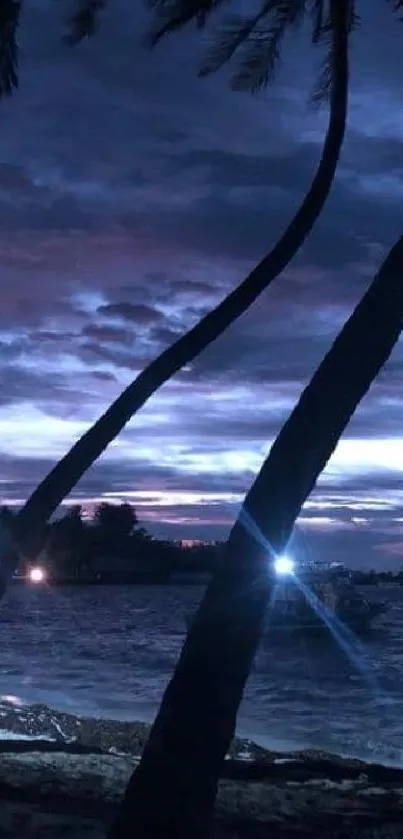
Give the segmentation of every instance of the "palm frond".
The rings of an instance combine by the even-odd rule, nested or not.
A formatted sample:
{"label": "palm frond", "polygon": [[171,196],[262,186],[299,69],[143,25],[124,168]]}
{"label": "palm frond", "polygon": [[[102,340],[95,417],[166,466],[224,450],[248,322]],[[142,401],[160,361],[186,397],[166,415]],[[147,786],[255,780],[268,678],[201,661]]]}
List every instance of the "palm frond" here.
{"label": "palm frond", "polygon": [[260,12],[252,18],[246,18],[239,15],[228,16],[224,22],[215,38],[215,41],[203,61],[199,71],[199,76],[204,77],[218,71],[225,64],[231,59],[238,48],[246,41],[250,38],[254,30],[261,20],[267,13],[265,8],[270,4],[266,3]]}
{"label": "palm frond", "polygon": [[231,81],[231,86],[232,90],[240,92],[249,92],[256,93],[269,85],[274,80],[277,68],[280,61],[280,44],[278,38],[263,37],[248,45],[245,54],[236,71],[232,74]]}
{"label": "palm frond", "polygon": [[392,11],[396,13],[397,13],[398,17],[400,21],[403,21],[403,0],[388,0],[392,7]]}
{"label": "palm frond", "polygon": [[332,6],[338,5],[339,10],[344,4],[345,10],[345,24],[346,30],[349,35],[360,25],[361,19],[355,9],[356,4],[356,0],[328,0],[327,4],[322,0],[313,0],[310,11],[310,15],[312,19],[312,43],[317,44],[323,42],[331,45],[332,39],[333,22],[332,15]]}
{"label": "palm frond", "polygon": [[146,34],[145,41],[146,45],[153,47],[165,36],[181,29],[190,23],[195,22],[198,28],[204,27],[210,16],[221,6],[231,0],[146,0],[148,6],[154,10],[154,20]]}
{"label": "palm frond", "polygon": [[63,39],[65,43],[74,46],[81,42],[85,39],[93,36],[97,29],[99,24],[99,16],[106,5],[107,0],[78,0],[75,10],[68,23],[69,30],[67,35]]}
{"label": "palm frond", "polygon": [[311,5],[310,11],[310,15],[312,19],[312,41],[315,45],[320,41],[323,28],[324,24],[324,20],[326,13],[325,4],[324,0],[312,0]]}
{"label": "palm frond", "polygon": [[264,15],[259,26],[254,27],[244,48],[242,57],[236,70],[233,74],[231,80],[232,90],[255,93],[271,84],[275,77],[276,71],[280,62],[282,41],[288,29],[300,25],[303,19],[306,6],[306,0],[272,0],[264,5]]}
{"label": "palm frond", "polygon": [[331,62],[327,56],[323,61],[314,86],[309,98],[310,103],[314,108],[323,106],[322,104],[329,102],[332,88],[333,77],[332,66]]}
{"label": "palm frond", "polygon": [[333,28],[330,9],[325,9],[325,4],[323,0],[315,0],[311,13],[313,19],[312,34],[312,42],[315,44],[324,44],[326,48],[326,53],[321,65],[321,68],[313,90],[310,97],[311,104],[315,107],[319,106],[323,103],[329,101],[332,86],[333,72]]}
{"label": "palm frond", "polygon": [[348,37],[357,29],[361,22],[360,18],[355,9],[355,0],[328,0],[328,6],[326,10],[324,0],[314,0],[311,10],[311,15],[313,19],[312,34],[312,43],[317,44],[325,44],[326,52],[317,81],[310,97],[311,104],[315,107],[319,106],[329,101],[334,80],[334,76],[337,71],[335,67],[335,46],[337,34],[334,30],[335,25],[334,18],[334,10],[337,4],[338,13],[344,8],[344,19],[343,24]]}
{"label": "palm frond", "polygon": [[0,4],[0,98],[11,95],[18,87],[18,63],[19,53],[17,36],[22,3],[21,0],[3,0]]}

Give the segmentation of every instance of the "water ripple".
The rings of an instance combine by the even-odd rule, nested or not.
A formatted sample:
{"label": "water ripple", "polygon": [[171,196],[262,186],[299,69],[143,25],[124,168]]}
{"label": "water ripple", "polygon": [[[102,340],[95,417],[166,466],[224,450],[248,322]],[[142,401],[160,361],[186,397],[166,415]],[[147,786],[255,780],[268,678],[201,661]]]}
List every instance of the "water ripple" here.
{"label": "water ripple", "polygon": [[[203,591],[197,588],[169,587],[32,589],[14,585],[4,600],[1,608],[2,640],[0,662],[1,692],[9,708],[10,702],[40,703],[73,713],[124,719],[150,719],[155,712],[173,668],[185,634],[185,617],[195,609]],[[358,669],[335,644],[297,637],[284,643],[265,636],[248,683],[239,718],[240,733],[259,739],[265,745],[313,746],[330,750],[398,761],[403,754],[403,587],[377,630],[360,647],[366,671]]]}

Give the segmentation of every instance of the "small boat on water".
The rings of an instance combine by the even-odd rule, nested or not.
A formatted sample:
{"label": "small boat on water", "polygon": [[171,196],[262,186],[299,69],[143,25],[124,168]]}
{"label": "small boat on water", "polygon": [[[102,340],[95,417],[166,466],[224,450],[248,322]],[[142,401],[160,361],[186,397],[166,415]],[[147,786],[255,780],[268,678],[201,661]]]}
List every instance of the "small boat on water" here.
{"label": "small boat on water", "polygon": [[374,621],[387,610],[388,604],[384,601],[370,601],[362,595],[353,583],[351,572],[340,563],[334,563],[329,566],[313,566],[303,567],[296,572],[280,574],[274,586],[272,601],[268,609],[266,620],[266,629],[314,632],[345,626],[358,633],[368,630]]}
{"label": "small boat on water", "polygon": [[[310,633],[325,632],[329,629],[347,627],[357,633],[364,632],[369,629],[374,621],[387,610],[388,604],[384,601],[371,602],[364,597],[353,583],[351,572],[341,563],[333,563],[329,565],[309,565],[298,567],[288,557],[280,557],[273,565],[275,574],[271,601],[266,614],[265,631],[280,631]],[[188,617],[186,623],[190,625],[192,617]]]}

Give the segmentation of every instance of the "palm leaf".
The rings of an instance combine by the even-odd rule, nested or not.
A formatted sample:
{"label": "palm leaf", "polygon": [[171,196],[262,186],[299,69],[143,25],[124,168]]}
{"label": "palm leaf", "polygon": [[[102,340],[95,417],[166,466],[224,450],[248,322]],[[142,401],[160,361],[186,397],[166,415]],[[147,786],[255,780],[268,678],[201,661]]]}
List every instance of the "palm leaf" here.
{"label": "palm leaf", "polygon": [[106,4],[108,0],[78,0],[77,7],[74,13],[69,20],[69,33],[65,36],[64,41],[70,45],[74,46],[87,38],[92,37],[98,28],[99,20],[99,16]]}
{"label": "palm leaf", "polygon": [[314,86],[309,98],[310,104],[314,107],[320,107],[323,103],[327,103],[329,101],[332,88],[333,73],[332,72],[332,62],[327,55],[323,61]]}
{"label": "palm leaf", "polygon": [[199,28],[203,28],[212,13],[225,3],[230,2],[230,0],[146,0],[147,4],[155,10],[154,21],[147,33],[146,32],[145,43],[152,48],[166,35],[174,32],[194,21]]}
{"label": "palm leaf", "polygon": [[392,11],[396,12],[398,15],[399,20],[403,21],[403,0],[388,0],[389,4],[390,2],[392,6]]}
{"label": "palm leaf", "polygon": [[216,36],[215,42],[207,54],[200,67],[199,74],[202,77],[209,75],[217,71],[230,60],[236,51],[244,42],[250,38],[254,30],[263,17],[267,12],[268,3],[266,3],[258,14],[251,18],[247,18],[235,15],[227,18]]}
{"label": "palm leaf", "polygon": [[[323,0],[315,0],[311,12],[313,19],[312,40],[314,44],[323,44],[327,47],[325,55],[318,78],[310,97],[310,101],[313,106],[319,106],[323,103],[329,101],[332,88],[334,72],[334,62],[333,58],[334,42],[332,28],[331,3],[340,3],[340,0],[329,0],[329,9],[325,12],[324,4]],[[355,12],[355,0],[348,0],[346,10],[346,28],[349,36],[357,29],[361,22],[359,15]]]}
{"label": "palm leaf", "polygon": [[280,59],[280,52],[283,39],[288,29],[300,25],[303,19],[306,8],[306,0],[273,0],[269,3],[264,4],[264,16],[260,27],[255,26],[249,37],[249,42],[245,44],[242,58],[237,69],[233,74],[231,80],[231,86],[233,90],[240,91],[257,92],[273,82]]}
{"label": "palm leaf", "polygon": [[9,96],[18,88],[18,62],[19,54],[17,37],[21,8],[21,0],[1,0],[0,5],[0,97]]}
{"label": "palm leaf", "polygon": [[325,9],[324,0],[312,0],[310,12],[311,17],[313,22],[312,33],[312,42],[315,44],[320,41],[323,29],[325,13]]}
{"label": "palm leaf", "polygon": [[231,81],[231,87],[234,91],[255,93],[269,85],[274,80],[276,71],[280,61],[280,41],[279,37],[271,37],[263,37],[248,45],[236,71],[232,74]]}

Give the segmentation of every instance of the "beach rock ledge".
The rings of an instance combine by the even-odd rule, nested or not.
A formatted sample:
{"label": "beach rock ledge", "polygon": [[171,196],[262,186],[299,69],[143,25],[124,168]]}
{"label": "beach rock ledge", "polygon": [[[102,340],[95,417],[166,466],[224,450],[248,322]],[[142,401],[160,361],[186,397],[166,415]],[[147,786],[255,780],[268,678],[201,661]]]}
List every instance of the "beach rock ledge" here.
{"label": "beach rock ledge", "polygon": [[[224,766],[216,806],[214,839],[318,839],[403,839],[403,770],[312,751],[283,753],[267,751],[249,741],[235,740]],[[126,784],[138,760],[148,732],[147,725],[89,720],[52,712],[53,728],[47,735],[21,731],[13,733],[22,739],[6,739],[0,742],[0,836],[4,839],[101,839],[114,817]]]}

